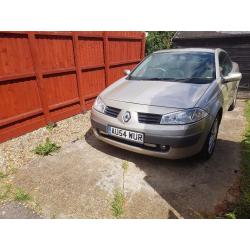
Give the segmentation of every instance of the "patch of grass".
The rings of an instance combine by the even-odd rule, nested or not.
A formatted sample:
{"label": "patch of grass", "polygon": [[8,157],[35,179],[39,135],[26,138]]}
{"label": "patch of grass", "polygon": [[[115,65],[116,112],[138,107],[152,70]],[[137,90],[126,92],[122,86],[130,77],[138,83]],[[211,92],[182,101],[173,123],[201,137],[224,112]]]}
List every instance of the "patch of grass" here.
{"label": "patch of grass", "polygon": [[17,201],[26,201],[31,200],[31,196],[26,192],[22,189],[21,188],[17,188],[15,192],[15,197],[13,198]]}
{"label": "patch of grass", "polygon": [[117,191],[116,190],[114,197],[114,198],[111,204],[111,207],[113,215],[117,218],[121,218],[122,214],[123,216],[124,211],[125,197],[123,192]]}
{"label": "patch of grass", "polygon": [[49,138],[46,138],[46,142],[44,144],[40,144],[32,151],[35,153],[39,155],[41,155],[45,156],[51,154],[51,153],[56,151],[61,147],[52,142],[51,141]]}
{"label": "patch of grass", "polygon": [[229,213],[228,212],[229,217],[240,218],[250,218],[250,101],[246,102],[245,114],[247,122],[245,136],[244,140],[242,142],[242,165],[241,169],[242,175],[241,174],[240,193],[240,198],[239,202],[233,212]]}

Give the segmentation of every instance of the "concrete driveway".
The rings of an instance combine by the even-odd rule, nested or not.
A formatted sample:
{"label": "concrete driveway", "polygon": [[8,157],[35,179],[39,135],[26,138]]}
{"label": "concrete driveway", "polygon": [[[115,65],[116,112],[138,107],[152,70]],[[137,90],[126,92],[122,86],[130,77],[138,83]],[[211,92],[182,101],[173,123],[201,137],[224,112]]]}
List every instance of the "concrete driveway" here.
{"label": "concrete driveway", "polygon": [[240,161],[240,143],[244,132],[245,120],[243,114],[244,102],[238,101],[237,108],[232,112],[227,112],[224,117],[220,128],[219,139],[214,156],[208,162],[201,162],[195,158],[186,160],[174,161],[153,158],[125,151],[108,145],[96,140],[91,132],[87,132],[85,139],[71,143],[52,156],[45,157],[35,161],[18,171],[14,178],[14,183],[28,191],[38,202],[42,210],[42,216],[46,218],[113,218],[110,205],[115,191],[122,188],[122,177],[123,173],[122,164],[124,160],[129,162],[128,170],[125,176],[125,188],[126,200],[124,218],[196,218],[202,216],[212,216],[222,208],[226,200],[230,202],[235,199],[233,190],[237,185],[239,177]]}

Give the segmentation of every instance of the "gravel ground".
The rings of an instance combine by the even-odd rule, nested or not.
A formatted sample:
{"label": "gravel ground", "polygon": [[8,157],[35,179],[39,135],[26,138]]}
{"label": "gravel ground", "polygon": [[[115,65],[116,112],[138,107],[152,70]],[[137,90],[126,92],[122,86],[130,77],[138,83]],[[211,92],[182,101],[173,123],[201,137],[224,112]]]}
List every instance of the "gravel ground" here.
{"label": "gravel ground", "polygon": [[39,129],[21,136],[5,142],[0,144],[0,170],[4,173],[8,172],[9,169],[20,168],[25,165],[29,163],[33,160],[41,156],[36,155],[32,151],[37,145],[44,142],[47,137],[48,137],[59,146],[63,146],[68,143],[83,138],[85,134],[90,127],[90,110],[84,114],[80,114],[58,122],[56,127],[54,127],[50,132],[45,126]]}

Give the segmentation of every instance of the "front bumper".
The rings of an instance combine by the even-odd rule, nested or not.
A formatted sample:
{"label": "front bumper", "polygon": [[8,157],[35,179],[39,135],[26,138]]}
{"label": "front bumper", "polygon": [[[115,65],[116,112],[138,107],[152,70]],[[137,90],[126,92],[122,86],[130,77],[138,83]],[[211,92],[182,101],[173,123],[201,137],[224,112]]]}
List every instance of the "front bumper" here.
{"label": "front bumper", "polygon": [[[188,157],[199,153],[206,139],[208,133],[212,124],[212,118],[208,116],[200,121],[189,125],[154,125],[138,123],[136,119],[135,119],[128,123],[124,123],[119,119],[108,116],[99,112],[92,108],[91,115],[91,122],[94,134],[100,140],[120,148],[139,153],[151,156],[170,159],[178,159]],[[112,137],[106,134],[106,129],[108,125],[120,128],[144,133],[144,145],[129,142],[125,140]],[[136,116],[134,113],[131,117]],[[162,146],[165,146],[163,150]]]}

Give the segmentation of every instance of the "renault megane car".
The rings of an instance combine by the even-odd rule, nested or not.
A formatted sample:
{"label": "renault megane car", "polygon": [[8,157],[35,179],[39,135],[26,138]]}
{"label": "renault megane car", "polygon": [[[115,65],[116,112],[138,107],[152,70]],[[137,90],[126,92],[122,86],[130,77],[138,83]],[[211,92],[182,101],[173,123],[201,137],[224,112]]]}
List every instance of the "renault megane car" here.
{"label": "renault megane car", "polygon": [[219,49],[191,48],[187,49],[175,49],[158,51],[146,57],[132,72],[125,70],[126,76],[115,82],[103,91],[96,99],[91,112],[91,122],[94,134],[100,140],[120,148],[147,155],[164,158],[173,159],[183,158],[198,154],[207,159],[212,156],[216,143],[219,126],[223,115],[228,110],[233,110],[235,106],[238,86],[241,79],[241,74],[237,63],[232,62],[226,51]]}

